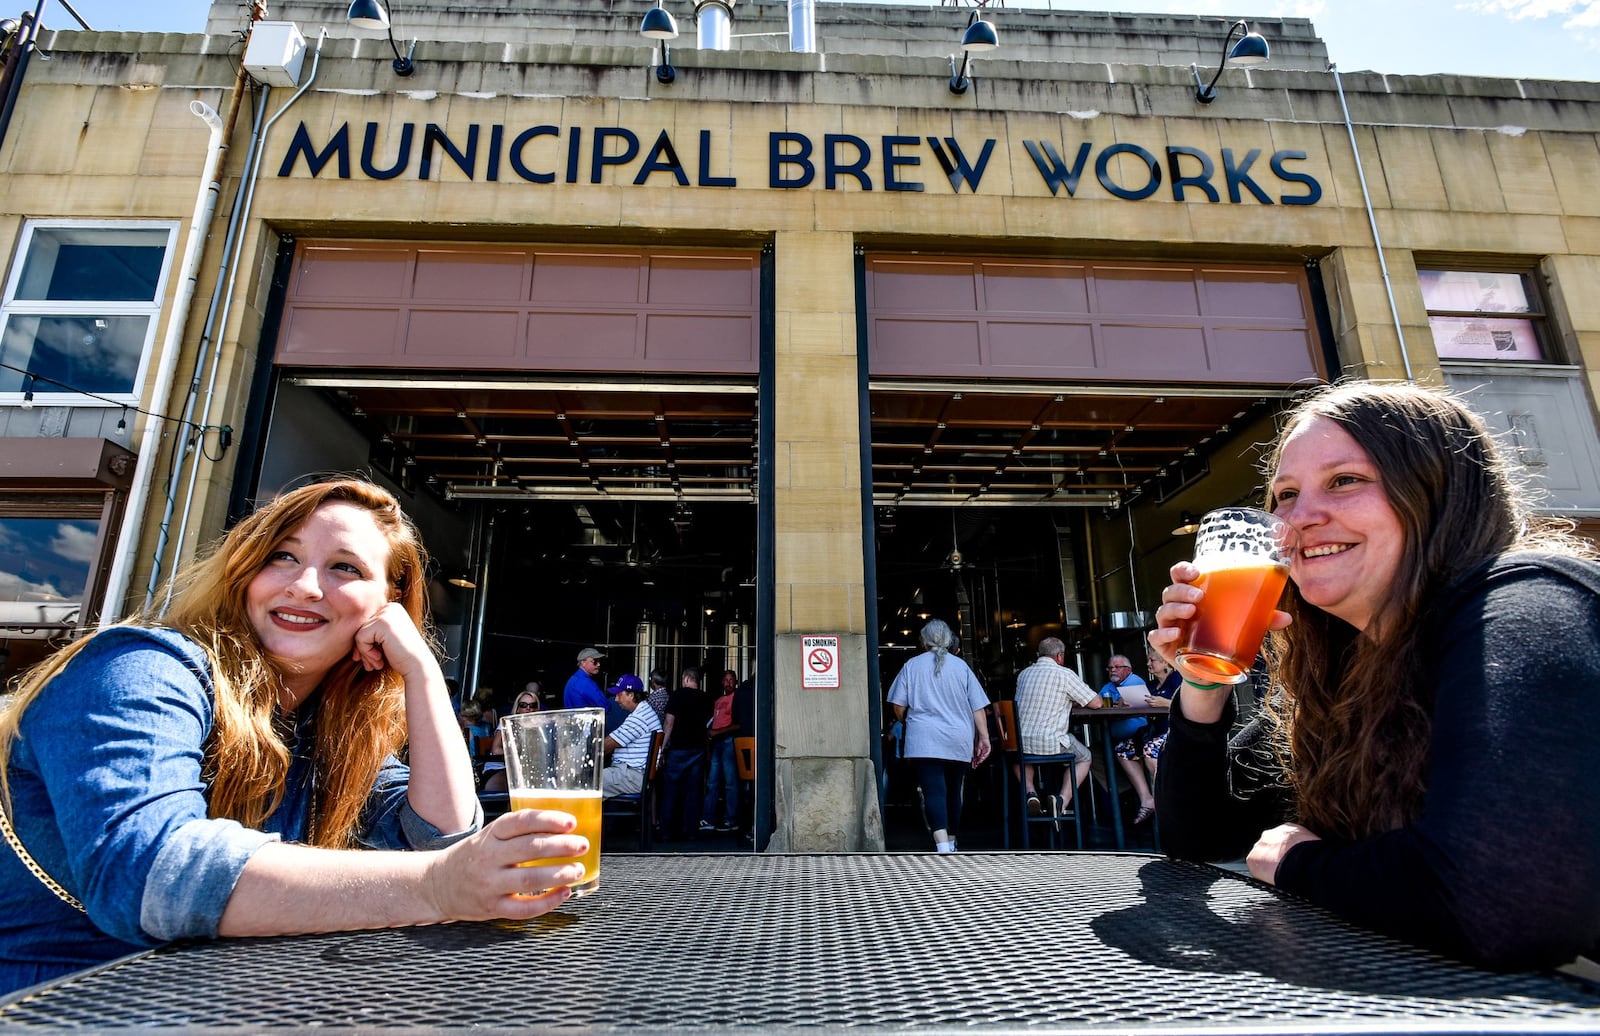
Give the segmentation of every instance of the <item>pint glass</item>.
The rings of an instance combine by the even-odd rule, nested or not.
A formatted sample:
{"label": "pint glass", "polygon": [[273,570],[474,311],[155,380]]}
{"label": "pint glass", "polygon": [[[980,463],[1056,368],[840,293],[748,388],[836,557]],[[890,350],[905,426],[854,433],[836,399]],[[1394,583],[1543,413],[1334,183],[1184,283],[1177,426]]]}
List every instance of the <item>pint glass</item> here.
{"label": "pint glass", "polygon": [[1286,582],[1291,556],[1299,540],[1296,531],[1278,516],[1255,508],[1231,507],[1206,513],[1198,530],[1194,563],[1201,572],[1193,584],[1205,591],[1193,618],[1184,625],[1176,656],[1176,667],[1192,682],[1234,684],[1246,681]]}
{"label": "pint glass", "polygon": [[578,820],[574,833],[588,838],[590,850],[582,857],[562,857],[529,861],[525,865],[559,865],[578,861],[586,867],[582,881],[572,886],[574,895],[584,896],[598,889],[600,870],[604,709],[587,708],[514,714],[501,718],[501,728],[511,808],[553,809],[573,814]]}

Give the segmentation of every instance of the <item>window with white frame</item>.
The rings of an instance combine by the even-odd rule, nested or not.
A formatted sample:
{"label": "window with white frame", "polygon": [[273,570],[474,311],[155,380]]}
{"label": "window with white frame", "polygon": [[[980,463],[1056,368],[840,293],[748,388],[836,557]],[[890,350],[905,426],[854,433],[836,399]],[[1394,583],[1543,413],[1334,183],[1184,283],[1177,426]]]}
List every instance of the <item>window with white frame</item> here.
{"label": "window with white frame", "polygon": [[95,395],[117,403],[135,403],[157,325],[177,229],[176,224],[144,222],[31,221],[25,228],[0,309],[0,403],[20,403],[29,394],[41,404],[96,405]]}
{"label": "window with white frame", "polygon": [[1562,362],[1552,352],[1546,326],[1546,314],[1531,271],[1418,269],[1420,284],[1439,358],[1447,360],[1550,362]]}

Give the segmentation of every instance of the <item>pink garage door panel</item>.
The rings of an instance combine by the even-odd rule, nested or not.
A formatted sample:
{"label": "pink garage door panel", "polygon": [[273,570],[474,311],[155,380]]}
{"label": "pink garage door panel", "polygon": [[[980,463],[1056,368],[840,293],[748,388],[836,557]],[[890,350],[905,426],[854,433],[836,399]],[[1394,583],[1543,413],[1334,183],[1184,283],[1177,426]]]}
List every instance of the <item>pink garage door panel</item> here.
{"label": "pink garage door panel", "polygon": [[1291,380],[1302,376],[1303,336],[1301,332],[1253,328],[1216,328],[1211,335],[1212,365],[1225,370],[1253,370],[1264,379],[1276,376]]}
{"label": "pink garage door panel", "polygon": [[748,344],[744,359],[752,372],[757,368],[756,341],[756,323],[752,318],[664,314],[658,314],[647,317],[644,356],[652,365],[680,360],[719,360],[732,362],[738,359],[727,352],[730,343],[742,341]]}
{"label": "pink garage door panel", "polygon": [[719,258],[711,257],[654,256],[649,261],[648,299],[649,303],[679,307],[725,307],[729,302],[742,301],[753,307],[758,303],[759,282],[750,276],[749,263],[742,257]]}
{"label": "pink garage door panel", "polygon": [[398,333],[400,313],[394,310],[302,306],[290,312],[285,320],[280,341],[280,352],[291,351],[312,361],[324,363],[348,363],[366,365],[372,360],[385,361],[391,352]]}
{"label": "pink garage door panel", "polygon": [[536,303],[553,303],[564,306],[585,302],[608,303],[619,306],[636,304],[642,298],[640,260],[638,254],[604,254],[553,253],[539,255],[534,263],[531,299]]}
{"label": "pink garage door panel", "polygon": [[1326,377],[1311,317],[1309,289],[1301,265],[1216,265],[1138,262],[905,257],[886,255],[867,258],[870,367],[873,374],[949,378],[1018,378],[1104,381],[1286,384]]}
{"label": "pink garage door panel", "polygon": [[977,310],[977,296],[973,264],[969,262],[936,263],[928,262],[910,262],[884,259],[874,261],[870,269],[871,289],[876,306],[887,312],[926,312],[930,310],[971,312]]}
{"label": "pink garage door panel", "polygon": [[440,299],[458,303],[473,300],[477,301],[518,303],[526,297],[525,274],[528,256],[519,252],[499,254],[470,251],[422,251],[418,253],[411,297],[418,299]]}
{"label": "pink garage door panel", "polygon": [[357,300],[394,298],[405,293],[412,260],[411,253],[385,249],[310,245],[302,248],[292,282],[294,297],[305,299],[324,299]]}
{"label": "pink garage door panel", "polygon": [[582,369],[596,366],[595,361],[633,360],[641,354],[639,317],[632,313],[623,314],[586,312],[546,312],[530,315],[527,326],[527,356],[550,360],[565,360],[567,365]]}
{"label": "pink garage door panel", "polygon": [[754,373],[758,366],[760,315],[760,256],[754,251],[572,247],[302,242],[275,357],[282,365],[488,370],[592,370],[600,368],[695,373]]}
{"label": "pink garage door panel", "polygon": [[990,262],[984,265],[982,284],[985,305],[990,312],[1009,311],[1020,313],[1089,313],[1087,268],[1079,266],[1010,265]]}
{"label": "pink garage door panel", "polygon": [[1107,324],[1102,327],[1102,354],[1113,359],[1121,369],[1151,374],[1160,374],[1206,368],[1207,363],[1205,334],[1200,328],[1140,325]]}
{"label": "pink garage door panel", "polygon": [[1109,315],[1168,315],[1197,316],[1201,312],[1193,270],[1186,268],[1173,270],[1140,267],[1136,268],[1100,268],[1095,271],[1094,308],[1097,313]]}
{"label": "pink garage door panel", "polygon": [[[415,308],[411,311],[404,349],[406,356],[435,359],[453,365],[475,365],[491,359],[509,360],[520,353],[519,331],[522,321],[518,311],[452,310]],[[464,332],[471,334],[470,339],[464,337]]]}
{"label": "pink garage door panel", "polygon": [[1087,324],[1005,322],[993,320],[988,323],[990,363],[1001,374],[1007,367],[1075,369],[1092,373],[1096,368],[1092,327]]}
{"label": "pink garage door panel", "polygon": [[1205,313],[1212,316],[1246,316],[1255,318],[1305,322],[1305,312],[1302,291],[1303,275],[1298,271],[1285,271],[1276,277],[1266,272],[1239,272],[1207,270],[1203,284]]}
{"label": "pink garage door panel", "polygon": [[[883,344],[883,358],[888,365],[882,367],[882,373],[921,375],[933,370],[957,369],[966,370],[987,366],[980,356],[978,325],[974,322],[897,320],[880,320],[873,323],[874,342]],[[874,374],[880,372],[878,366],[879,354],[875,351],[873,355]]]}

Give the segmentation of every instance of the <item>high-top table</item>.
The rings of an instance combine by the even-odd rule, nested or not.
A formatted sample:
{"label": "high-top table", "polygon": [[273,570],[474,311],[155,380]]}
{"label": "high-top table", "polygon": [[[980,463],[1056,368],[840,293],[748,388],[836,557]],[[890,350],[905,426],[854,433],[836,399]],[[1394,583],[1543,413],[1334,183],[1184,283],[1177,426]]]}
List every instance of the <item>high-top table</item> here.
{"label": "high-top table", "polygon": [[1071,712],[1071,721],[1098,727],[1107,781],[1112,826],[1117,850],[1126,849],[1124,826],[1121,815],[1118,767],[1113,751],[1115,739],[1111,736],[1110,727],[1115,720],[1137,717],[1143,717],[1149,720],[1163,719],[1170,715],[1169,707],[1121,706],[1093,708],[1074,706]]}
{"label": "high-top table", "polygon": [[982,854],[606,856],[598,893],[533,922],[472,924],[272,939],[227,940],[166,947],[18,994],[0,1005],[0,1034],[150,1029],[168,1032],[452,1032],[474,1027],[534,1033],[894,1033],[898,1032],[1399,1033],[1600,1032],[1600,987],[1558,975],[1485,973],[1351,927],[1316,908],[1231,872],[1141,854]]}

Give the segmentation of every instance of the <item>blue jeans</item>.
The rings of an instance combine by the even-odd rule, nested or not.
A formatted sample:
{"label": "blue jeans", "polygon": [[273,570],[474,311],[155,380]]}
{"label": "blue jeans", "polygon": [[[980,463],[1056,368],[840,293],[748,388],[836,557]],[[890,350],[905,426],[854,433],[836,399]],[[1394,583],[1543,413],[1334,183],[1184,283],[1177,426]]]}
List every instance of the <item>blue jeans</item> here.
{"label": "blue jeans", "polygon": [[[730,828],[736,825],[739,800],[739,782],[734,747],[733,736],[724,736],[711,742],[709,760],[709,775],[701,811],[702,818],[714,823],[719,815],[722,819],[721,826]],[[722,809],[720,815],[716,808],[720,794],[722,801]]]}
{"label": "blue jeans", "polygon": [[925,817],[930,831],[945,830],[953,837],[960,823],[965,776],[970,767],[969,762],[929,758],[908,759],[912,765],[922,792]]}
{"label": "blue jeans", "polygon": [[663,801],[661,807],[661,824],[663,832],[669,837],[685,834],[694,835],[698,829],[705,765],[705,754],[700,748],[688,749],[668,749],[663,767]]}

